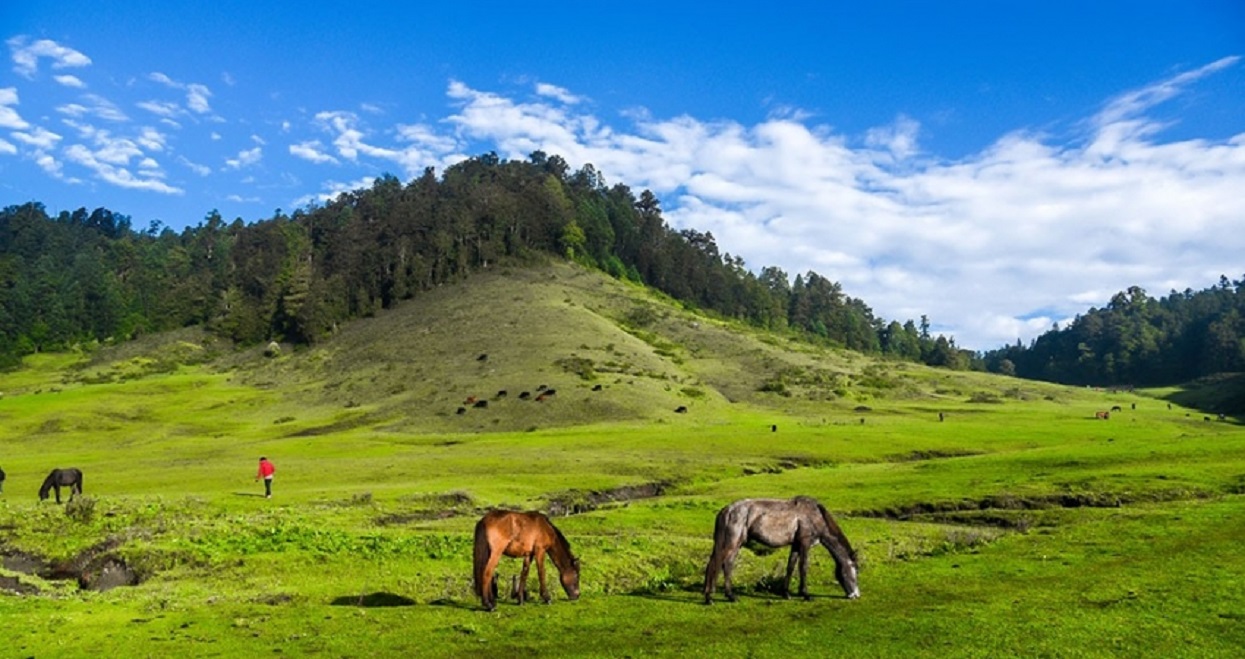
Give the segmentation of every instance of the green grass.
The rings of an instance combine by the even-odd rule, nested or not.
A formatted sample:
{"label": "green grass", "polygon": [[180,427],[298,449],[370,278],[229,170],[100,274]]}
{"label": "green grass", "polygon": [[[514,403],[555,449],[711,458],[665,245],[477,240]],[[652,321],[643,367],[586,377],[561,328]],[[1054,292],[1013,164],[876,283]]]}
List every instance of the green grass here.
{"label": "green grass", "polygon": [[[1245,491],[1245,431],[1177,404],[1179,390],[1116,394],[865,359],[852,353],[816,348],[688,313],[631,286],[567,266],[489,274],[348,327],[324,344],[267,359],[258,349],[234,353],[190,331],[79,354],[37,355],[0,381],[0,464],[9,475],[0,499],[0,554],[39,557],[50,565],[115,555],[141,576],[139,585],[100,592],[79,590],[75,582],[0,569],[38,594],[0,594],[6,656],[171,655],[461,656],[478,654],[808,656],[1232,656],[1245,648],[1241,493]],[[771,594],[787,554],[742,554],[735,577],[741,601],[703,606],[700,593],[716,510],[737,497],[815,495],[831,509],[863,559],[860,601],[844,600],[827,553],[815,554],[809,576],[813,602],[785,601]],[[471,528],[488,506],[548,509],[552,500],[580,502],[587,512],[556,519],[583,562],[582,599],[568,603],[555,584],[555,603],[481,611],[470,591]],[[54,466],[80,466],[92,506],[71,508],[35,499],[41,478]],[[618,502],[590,493],[661,482],[662,496]],[[261,453],[278,465],[274,500],[264,500],[253,473]],[[543,403],[517,398],[541,383],[559,391]],[[469,394],[490,398],[490,407],[454,414]],[[1115,404],[1124,409],[1103,422],[1093,414]],[[502,582],[518,572],[517,561],[505,561]],[[780,377],[786,392],[761,391]]]}

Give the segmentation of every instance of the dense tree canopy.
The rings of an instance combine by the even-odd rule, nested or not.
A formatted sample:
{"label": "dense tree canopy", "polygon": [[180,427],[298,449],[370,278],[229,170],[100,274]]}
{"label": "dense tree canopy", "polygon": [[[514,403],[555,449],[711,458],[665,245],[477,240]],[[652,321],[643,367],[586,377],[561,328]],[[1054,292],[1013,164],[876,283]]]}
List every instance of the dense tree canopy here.
{"label": "dense tree canopy", "polygon": [[839,285],[811,271],[790,278],[780,269],[768,266],[755,275],[739,257],[721,253],[711,233],[670,228],[663,219],[660,202],[649,190],[636,195],[625,185],[609,186],[591,164],[573,173],[562,158],[537,152],[525,161],[504,161],[490,153],[450,166],[439,179],[431,168],[406,184],[386,174],[369,188],[343,194],[326,203],[250,223],[224,221],[216,211],[180,233],[154,223],[143,231],[133,229],[129,218],[107,210],[64,212],[50,218],[41,204],[33,202],[0,210],[0,365],[12,365],[25,354],[197,324],[244,344],[273,339],[310,344],[331,333],[338,323],[374,314],[432,287],[462,279],[475,270],[545,254],[563,257],[660,290],[685,304],[769,329],[789,331],[855,350],[961,368],[969,367],[971,355],[944,337],[930,337],[925,318],[920,325],[879,320],[864,302],[845,295]]}
{"label": "dense tree canopy", "polygon": [[1245,371],[1245,281],[1231,281],[1224,275],[1218,285],[1203,291],[1172,292],[1162,299],[1151,298],[1138,286],[1116,294],[1104,309],[1091,309],[1061,329],[1057,327],[1034,340],[1027,348],[1018,343],[985,354],[988,370],[1029,378],[1088,385],[1150,385],[1183,382],[1210,374]]}

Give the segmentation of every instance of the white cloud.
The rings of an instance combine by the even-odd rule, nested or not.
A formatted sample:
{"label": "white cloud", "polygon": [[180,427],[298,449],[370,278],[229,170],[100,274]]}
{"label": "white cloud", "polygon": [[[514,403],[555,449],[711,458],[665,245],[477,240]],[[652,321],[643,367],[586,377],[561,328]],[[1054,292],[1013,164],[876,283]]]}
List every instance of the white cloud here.
{"label": "white cloud", "polygon": [[152,100],[139,102],[135,104],[138,107],[159,116],[167,118],[171,118],[185,113],[183,109],[175,103],[156,101]]}
{"label": "white cloud", "polygon": [[579,103],[584,99],[571,93],[565,88],[550,84],[544,83],[537,83],[535,89],[537,95],[553,98],[565,104],[575,104]]}
{"label": "white cloud", "polygon": [[14,71],[26,78],[33,79],[37,72],[40,59],[49,59],[53,69],[60,69],[87,66],[91,64],[90,58],[78,51],[46,39],[38,40],[27,45],[27,36],[16,36],[7,40],[14,64]]}
{"label": "white cloud", "polygon": [[258,197],[245,197],[235,194],[230,194],[225,198],[229,201],[237,203],[261,203],[262,199]]}
{"label": "white cloud", "polygon": [[7,155],[16,155],[18,151],[16,146],[0,137],[0,154]]}
{"label": "white cloud", "polygon": [[262,157],[262,147],[257,146],[251,149],[240,151],[235,158],[228,159],[225,161],[228,168],[233,169],[238,169],[258,163]]}
{"label": "white cloud", "polygon": [[91,94],[84,94],[81,98],[91,106],[74,103],[65,104],[56,108],[58,112],[74,118],[81,118],[87,116],[93,116],[110,121],[119,123],[129,121],[129,117],[110,101],[97,95]]}
{"label": "white cloud", "polygon": [[343,111],[326,111],[315,114],[315,122],[324,132],[334,135],[333,144],[339,157],[356,163],[361,157],[383,160],[398,164],[408,176],[415,176],[428,166],[444,166],[453,161],[455,156],[450,152],[458,143],[451,138],[438,137],[424,127],[400,125],[397,129],[398,136],[409,144],[394,148],[375,145],[355,113]]}
{"label": "white cloud", "polygon": [[44,128],[36,126],[31,131],[15,131],[10,134],[16,140],[34,148],[44,150],[54,148],[57,143],[62,140],[62,136],[56,133],[51,132]]}
{"label": "white cloud", "polygon": [[85,88],[86,84],[79,78],[75,76],[67,74],[62,75],[53,76],[55,81],[64,86],[74,88]]}
{"label": "white cloud", "polygon": [[338,164],[338,160],[332,156],[327,154],[322,151],[322,145],[319,140],[313,140],[294,144],[289,146],[289,151],[292,155],[317,164],[329,163]]}
{"label": "white cloud", "polygon": [[325,181],[321,185],[323,192],[305,195],[290,202],[293,208],[302,208],[315,202],[327,202],[337,198],[340,194],[364,188],[370,188],[375,182],[375,177],[367,176],[352,182]]}
{"label": "white cloud", "polygon": [[75,144],[67,147],[64,151],[66,159],[92,170],[98,178],[108,183],[124,188],[150,191],[165,194],[183,195],[184,190],[165,184],[159,172],[141,171],[137,175],[129,170],[124,164],[129,158],[119,150],[95,152],[80,144]]}
{"label": "white cloud", "polygon": [[202,177],[209,176],[212,172],[211,168],[207,166],[193,162],[183,156],[178,156],[177,161],[188,168],[195,173]]}
{"label": "white cloud", "polygon": [[258,135],[252,134],[250,137],[253,142],[260,145],[266,145],[266,141]]}
{"label": "white cloud", "polygon": [[15,106],[19,104],[17,89],[13,87],[7,88],[0,88],[0,128],[23,130],[27,128],[31,125],[20,117],[17,110],[10,106]]}
{"label": "white cloud", "polygon": [[209,100],[213,94],[206,85],[198,83],[182,83],[161,72],[153,72],[148,75],[149,79],[171,89],[182,91],[186,92],[186,108],[198,114],[206,114],[211,112]]}

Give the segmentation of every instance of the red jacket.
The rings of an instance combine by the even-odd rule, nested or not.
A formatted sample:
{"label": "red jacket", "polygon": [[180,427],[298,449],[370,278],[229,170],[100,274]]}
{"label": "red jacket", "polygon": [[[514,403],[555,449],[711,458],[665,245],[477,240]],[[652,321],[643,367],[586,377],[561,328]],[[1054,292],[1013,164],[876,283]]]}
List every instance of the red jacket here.
{"label": "red jacket", "polygon": [[273,464],[266,460],[264,460],[259,462],[259,468],[257,478],[267,478],[272,476],[275,472],[275,468]]}

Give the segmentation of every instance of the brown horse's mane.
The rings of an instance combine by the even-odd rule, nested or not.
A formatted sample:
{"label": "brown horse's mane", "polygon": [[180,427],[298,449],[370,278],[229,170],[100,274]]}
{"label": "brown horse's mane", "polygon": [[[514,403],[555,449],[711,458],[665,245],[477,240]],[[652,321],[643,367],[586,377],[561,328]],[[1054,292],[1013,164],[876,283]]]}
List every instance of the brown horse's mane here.
{"label": "brown horse's mane", "polygon": [[[556,539],[555,550],[550,554],[560,568],[565,569],[571,568],[576,560],[571,550],[569,542],[560,529],[559,529],[549,521],[547,516],[544,517],[553,531]],[[566,559],[564,563],[563,558]]]}

